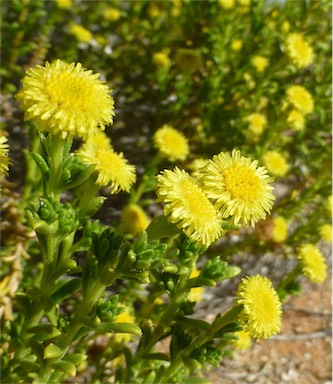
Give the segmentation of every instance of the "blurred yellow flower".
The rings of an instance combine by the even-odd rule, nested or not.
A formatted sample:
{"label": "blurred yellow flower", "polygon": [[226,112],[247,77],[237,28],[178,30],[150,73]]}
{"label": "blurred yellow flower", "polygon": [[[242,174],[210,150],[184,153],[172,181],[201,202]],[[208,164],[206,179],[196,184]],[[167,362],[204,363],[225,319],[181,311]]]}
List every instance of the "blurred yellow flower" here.
{"label": "blurred yellow flower", "polygon": [[201,158],[195,158],[189,166],[190,170],[192,171],[191,174],[193,177],[200,178],[201,176],[201,172],[204,168],[204,167],[208,162],[210,160]]}
{"label": "blurred yellow flower", "polygon": [[69,64],[57,59],[53,64],[46,62],[45,67],[39,65],[28,70],[26,75],[22,81],[23,85],[21,91],[17,94],[17,98],[25,112],[25,119],[35,121],[41,131],[47,131],[53,134],[58,134],[65,138],[77,136],[84,138],[104,130],[105,126],[113,122],[114,110],[114,101],[110,94],[111,90],[102,81],[98,80],[99,74],[93,74],[91,70],[84,69],[81,63],[73,63]]}
{"label": "blurred yellow flower", "polygon": [[95,165],[95,169],[98,174],[96,184],[103,187],[110,187],[112,195],[118,193],[120,190],[128,192],[136,180],[135,166],[128,164],[127,160],[124,158],[122,153],[117,153],[107,148],[100,148],[94,145],[91,145],[87,142],[81,146],[81,148],[76,152],[78,157],[82,160],[82,162],[88,165]]}
{"label": "blurred yellow flower", "polygon": [[[203,296],[204,292],[204,287],[200,286],[201,287],[197,287],[191,288],[191,289],[188,296],[188,300],[191,301],[200,302]],[[196,266],[192,269],[190,276],[189,275],[189,279],[191,279],[197,277],[200,273]]]}
{"label": "blurred yellow flower", "polygon": [[86,43],[90,43],[93,38],[93,36],[91,32],[89,30],[82,26],[78,24],[71,24],[69,27],[69,33],[70,33],[76,37],[78,41]]}
{"label": "blurred yellow flower", "polygon": [[160,68],[166,67],[166,68],[170,66],[171,62],[170,58],[169,57],[169,50],[162,50],[164,51],[157,52],[153,54],[153,63],[158,67],[162,67]]}
{"label": "blurred yellow flower", "polygon": [[0,177],[3,175],[8,175],[9,166],[11,163],[8,156],[9,148],[9,147],[7,143],[7,138],[4,136],[0,136]]}
{"label": "blurred yellow flower", "polygon": [[248,332],[250,336],[256,339],[267,339],[271,336],[280,332],[282,323],[281,324],[282,306],[277,293],[273,287],[271,281],[266,277],[258,275],[254,276],[243,278],[238,287],[237,294],[238,298],[237,303],[244,306],[239,318],[243,321],[244,330]]}
{"label": "blurred yellow flower", "polygon": [[291,128],[295,130],[296,131],[300,131],[304,129],[305,125],[305,118],[303,114],[299,111],[296,109],[294,109],[288,114],[287,121]]}
{"label": "blurred yellow flower", "polygon": [[320,226],[319,230],[321,237],[321,239],[329,243],[333,242],[332,241],[332,225],[328,224],[324,224]]}
{"label": "blurred yellow flower", "polygon": [[263,131],[265,128],[267,124],[267,119],[265,115],[260,113],[252,113],[254,114],[250,114],[246,119],[249,123],[249,130],[256,135],[260,135]]}
{"label": "blurred yellow flower", "polygon": [[111,144],[111,140],[104,132],[100,132],[95,135],[89,136],[86,141],[86,147],[87,151],[90,147],[93,151],[100,149],[111,150],[113,150],[113,148]]}
{"label": "blurred yellow flower", "polygon": [[280,177],[285,176],[289,168],[289,165],[286,159],[282,154],[277,151],[271,150],[273,151],[267,151],[262,157],[264,164],[271,175]]}
{"label": "blurred yellow flower", "polygon": [[314,245],[308,243],[301,246],[298,251],[297,255],[296,255],[302,269],[304,275],[310,279],[313,282],[322,283],[327,277],[327,266],[324,257],[318,248]]}
{"label": "blurred yellow flower", "polygon": [[267,67],[268,63],[268,59],[262,56],[258,55],[256,56],[254,56],[251,61],[252,66],[259,72],[263,72],[266,67]]}
{"label": "blurred yellow flower", "polygon": [[245,350],[250,348],[252,344],[252,340],[250,336],[249,332],[243,330],[235,333],[233,334],[238,338],[233,341],[233,347],[238,350]]}
{"label": "blurred yellow flower", "polygon": [[106,20],[111,21],[115,21],[119,20],[121,16],[121,12],[119,9],[111,7],[107,8],[103,11],[103,16]]}
{"label": "blurred yellow flower", "polygon": [[209,162],[202,172],[203,176],[202,181],[203,189],[207,196],[214,201],[217,209],[222,213],[222,217],[226,219],[231,217],[231,223],[235,224],[248,225],[254,226],[257,221],[266,217],[266,213],[270,212],[275,197],[272,193],[273,187],[269,184],[274,180],[268,175],[265,167],[258,167],[258,161],[254,161],[241,155],[240,151],[234,149],[231,154],[227,152],[216,155]]}
{"label": "blurred yellow flower", "polygon": [[285,218],[281,216],[278,216],[273,219],[273,221],[272,240],[278,243],[285,241],[288,235],[288,224]]}
{"label": "blurred yellow flower", "polygon": [[73,0],[55,0],[56,5],[60,8],[63,9],[70,9],[73,5]]}
{"label": "blurred yellow flower", "polygon": [[301,34],[297,33],[292,33],[287,36],[286,42],[286,46],[287,52],[289,56],[295,65],[300,68],[305,67],[309,65],[313,62],[314,56],[313,50],[309,43],[305,40]]}
{"label": "blurred yellow flower", "polygon": [[150,222],[150,221],[144,210],[138,205],[134,204],[128,204],[122,211],[121,218],[122,226],[126,232],[130,233],[135,236],[137,235],[146,229]]}
{"label": "blurred yellow flower", "polygon": [[291,104],[296,108],[302,113],[305,115],[310,113],[313,111],[314,107],[314,102],[312,96],[303,86],[297,85],[293,85],[288,88],[286,92],[287,98],[290,104]]}
{"label": "blurred yellow flower", "polygon": [[168,125],[164,125],[164,126],[157,130],[153,138],[155,147],[159,150],[162,155],[166,157],[170,161],[185,160],[189,153],[189,147],[188,142],[186,138],[183,134],[172,127]]}
{"label": "blurred yellow flower", "polygon": [[223,8],[226,9],[230,9],[234,7],[235,5],[235,0],[218,0],[218,4]]}
{"label": "blurred yellow flower", "polygon": [[231,48],[232,50],[237,52],[241,50],[243,45],[243,44],[242,40],[238,39],[231,41]]}
{"label": "blurred yellow flower", "polygon": [[196,179],[192,178],[188,173],[176,167],[173,171],[169,170],[162,171],[157,177],[157,193],[159,201],[164,202],[164,213],[166,217],[186,234],[191,241],[203,245],[208,246],[220,237],[222,232],[220,215],[203,191],[199,186]]}
{"label": "blurred yellow flower", "polygon": [[284,21],[281,26],[281,32],[285,34],[287,34],[290,30],[290,23],[288,21]]}

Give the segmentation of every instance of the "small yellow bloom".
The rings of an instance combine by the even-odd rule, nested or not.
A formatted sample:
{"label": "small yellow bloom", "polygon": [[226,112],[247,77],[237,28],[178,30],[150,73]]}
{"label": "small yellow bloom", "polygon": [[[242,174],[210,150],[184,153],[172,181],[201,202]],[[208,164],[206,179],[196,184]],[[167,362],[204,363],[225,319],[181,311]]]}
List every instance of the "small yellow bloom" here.
{"label": "small yellow bloom", "polygon": [[121,190],[129,192],[134,182],[136,181],[135,166],[128,164],[127,160],[123,156],[123,154],[114,152],[113,149],[104,148],[100,148],[94,145],[90,145],[88,141],[77,151],[77,155],[82,161],[84,163],[88,165],[95,165],[95,169],[98,174],[96,184],[103,187],[109,187],[112,194],[116,194]]}
{"label": "small yellow bloom", "polygon": [[244,322],[244,330],[248,332],[250,336],[256,339],[267,338],[280,332],[281,328],[281,324],[282,306],[277,293],[273,287],[271,281],[266,277],[257,275],[255,276],[243,278],[238,287],[237,294],[238,298],[237,303],[243,305],[243,309],[240,315],[241,320]]}
{"label": "small yellow bloom", "polygon": [[331,243],[332,241],[332,225],[328,224],[322,224],[324,225],[320,226],[319,230],[322,240],[327,241],[325,242]]}
{"label": "small yellow bloom", "polygon": [[276,243],[280,243],[285,241],[288,235],[288,224],[285,218],[281,216],[278,216],[273,219],[273,223],[272,238]]}
{"label": "small yellow bloom", "polygon": [[231,41],[231,49],[236,52],[240,51],[242,48],[243,44],[242,40],[238,39]]}
{"label": "small yellow bloom", "polygon": [[240,350],[245,350],[250,348],[252,344],[252,340],[248,332],[247,332],[243,330],[241,331],[239,331],[234,334],[237,338],[237,339],[233,341],[233,345],[235,349]]}
{"label": "small yellow bloom", "polygon": [[103,11],[103,16],[106,20],[111,21],[116,21],[120,19],[121,15],[121,11],[118,9],[111,7],[107,8]]}
{"label": "small yellow bloom", "polygon": [[295,130],[296,131],[300,131],[304,129],[305,125],[305,120],[304,116],[301,112],[296,109],[292,109],[287,118],[287,121],[291,128]]}
{"label": "small yellow bloom", "polygon": [[267,124],[267,119],[265,115],[260,113],[254,113],[250,115],[245,119],[249,122],[249,130],[256,135],[260,135],[262,133],[265,128]]}
{"label": "small yellow bloom", "polygon": [[327,277],[327,266],[324,257],[318,248],[314,245],[308,243],[301,246],[298,251],[297,255],[296,255],[302,269],[304,275],[309,278],[312,282],[316,282],[320,283],[324,281]]}
{"label": "small yellow bloom", "polygon": [[[200,302],[203,296],[204,292],[204,287],[193,287],[195,288],[191,288],[191,289],[188,296],[188,300],[191,301]],[[189,275],[189,279],[191,279],[197,277],[200,273],[196,266],[192,269],[190,276]]]}
{"label": "small yellow bloom", "polygon": [[25,114],[25,119],[36,121],[39,130],[61,135],[64,138],[77,136],[84,138],[104,130],[105,126],[113,122],[114,110],[114,101],[110,94],[108,86],[98,79],[99,74],[93,74],[91,70],[85,70],[79,62],[70,64],[57,60],[53,63],[46,62],[45,67],[39,65],[28,70],[26,75],[22,81],[23,86],[17,97]]}
{"label": "small yellow bloom", "polygon": [[223,8],[226,9],[230,9],[234,7],[235,5],[235,0],[218,0],[218,4]]}
{"label": "small yellow bloom", "polygon": [[258,167],[258,161],[254,161],[241,155],[240,151],[234,149],[231,154],[227,152],[216,155],[209,162],[202,172],[203,175],[202,182],[203,189],[207,196],[214,201],[217,209],[222,213],[222,217],[226,219],[229,218],[233,224],[249,225],[254,226],[257,221],[265,218],[267,213],[271,210],[275,197],[271,191],[275,188],[269,184],[274,180],[268,175],[265,167]]}
{"label": "small yellow bloom", "polygon": [[169,125],[165,125],[157,130],[153,137],[155,147],[159,150],[162,155],[166,157],[170,161],[185,160],[189,153],[189,148],[188,141],[184,135]]}
{"label": "small yellow bloom", "polygon": [[139,206],[135,204],[129,204],[122,210],[121,221],[125,231],[130,233],[135,236],[137,235],[146,229],[150,222],[150,221],[144,210]]}
{"label": "small yellow bloom", "polygon": [[263,161],[268,171],[271,175],[280,177],[285,176],[289,169],[289,165],[286,159],[282,154],[277,151],[267,151],[263,156]]}
{"label": "small yellow bloom", "polygon": [[159,200],[164,202],[164,213],[170,222],[175,223],[188,237],[193,242],[208,246],[220,237],[222,233],[220,214],[215,210],[213,205],[198,184],[196,180],[190,176],[187,172],[176,167],[173,171],[169,170],[162,171],[157,177],[157,193]]}
{"label": "small yellow bloom", "polygon": [[57,6],[62,9],[70,9],[73,5],[73,0],[57,0],[55,1]]}
{"label": "small yellow bloom", "polygon": [[281,26],[281,32],[285,34],[287,34],[290,30],[290,23],[288,21],[284,21]]}
{"label": "small yellow bloom", "polygon": [[[135,323],[135,321],[134,317],[130,312],[128,308],[126,308],[125,311],[118,315],[115,321],[115,323]],[[127,333],[117,333],[113,335],[114,340],[119,343],[122,343],[130,341],[133,337],[133,334]]]}
{"label": "small yellow bloom", "polygon": [[310,113],[313,111],[314,107],[314,102],[312,96],[303,86],[297,85],[293,85],[288,88],[286,92],[287,99],[289,103],[293,105],[298,110],[305,115]]}
{"label": "small yellow bloom", "polygon": [[305,67],[309,65],[313,62],[314,57],[313,50],[309,43],[305,40],[301,34],[297,33],[292,33],[287,36],[286,43],[287,52],[289,56],[295,65],[300,68]]}
{"label": "small yellow bloom", "polygon": [[70,33],[76,37],[78,41],[86,43],[90,43],[93,38],[93,36],[91,32],[89,30],[82,26],[78,24],[72,24],[69,28],[69,33]]}
{"label": "small yellow bloom", "polygon": [[157,52],[153,54],[153,62],[156,67],[163,68],[167,68],[170,66],[171,62],[170,57],[169,59],[168,52],[166,51],[160,51],[162,52]]}
{"label": "small yellow bloom", "polygon": [[7,143],[7,138],[4,136],[0,136],[0,176],[4,175],[8,175],[9,166],[11,163],[8,156],[9,148],[8,150],[9,147]]}
{"label": "small yellow bloom", "polygon": [[263,72],[266,67],[267,67],[268,63],[268,59],[262,56],[258,55],[256,56],[254,56],[251,61],[252,66],[259,72]]}

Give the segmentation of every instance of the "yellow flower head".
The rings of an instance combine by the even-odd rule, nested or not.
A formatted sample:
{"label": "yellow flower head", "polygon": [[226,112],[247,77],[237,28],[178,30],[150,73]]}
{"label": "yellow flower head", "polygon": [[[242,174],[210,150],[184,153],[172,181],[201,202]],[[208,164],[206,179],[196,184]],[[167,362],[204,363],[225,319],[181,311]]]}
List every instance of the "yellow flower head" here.
{"label": "yellow flower head", "polygon": [[103,16],[106,20],[111,21],[118,21],[121,16],[121,11],[118,9],[111,7],[107,8],[103,11]]}
{"label": "yellow flower head", "polygon": [[0,176],[4,175],[8,175],[9,166],[11,163],[8,156],[9,147],[7,143],[7,138],[4,136],[0,136]]}
{"label": "yellow flower head", "polygon": [[187,236],[193,242],[207,246],[219,238],[222,233],[220,216],[206,195],[198,185],[195,179],[191,177],[188,173],[176,167],[173,171],[169,170],[162,171],[157,177],[157,193],[159,200],[164,202],[164,213],[170,222],[175,223]]}
{"label": "yellow flower head", "polygon": [[263,156],[263,161],[269,173],[274,176],[280,177],[284,176],[287,172],[289,168],[289,165],[286,159],[282,154],[277,151],[267,151]]}
{"label": "yellow flower head", "polygon": [[303,37],[300,33],[292,33],[287,36],[286,43],[287,52],[289,56],[295,65],[300,68],[305,67],[309,65],[313,62],[314,56],[312,47],[309,44]]}
{"label": "yellow flower head", "polygon": [[70,9],[73,5],[73,1],[71,0],[57,0],[55,1],[57,6],[62,9]]}
{"label": "yellow flower head", "polygon": [[[188,300],[191,301],[200,302],[203,296],[204,292],[204,287],[193,287],[195,288],[191,288],[191,289],[188,296]],[[197,277],[200,273],[196,266],[192,269],[190,276],[188,277],[191,279]]]}
{"label": "yellow flower head", "polygon": [[137,235],[146,229],[150,222],[150,221],[144,210],[138,205],[134,204],[129,204],[123,209],[122,214],[121,220],[125,231],[130,233],[135,236]]}
{"label": "yellow flower head", "polygon": [[235,224],[250,225],[254,226],[257,221],[266,217],[266,213],[270,212],[275,197],[272,193],[273,187],[269,184],[274,180],[268,175],[265,167],[258,167],[258,161],[254,161],[241,155],[240,151],[234,149],[231,155],[227,152],[216,155],[209,162],[203,171],[203,188],[208,197],[215,201],[216,206],[222,214],[222,218],[231,218],[231,222]]}
{"label": "yellow flower head", "polygon": [[297,85],[293,85],[288,88],[286,92],[287,98],[290,104],[291,104],[296,108],[302,113],[305,115],[311,113],[313,110],[314,106],[314,102],[312,96],[303,86]]}
{"label": "yellow flower head", "polygon": [[226,9],[230,9],[234,7],[235,5],[235,0],[218,0],[218,4],[223,8]]}
{"label": "yellow flower head", "polygon": [[57,60],[51,64],[46,62],[45,67],[38,65],[34,68],[28,69],[26,77],[22,80],[23,88],[16,96],[25,112],[25,120],[33,120],[37,123],[40,130],[60,135],[64,138],[68,136],[78,136],[84,138],[96,134],[113,122],[114,110],[114,100],[109,94],[111,90],[102,81],[98,80],[99,74],[93,74],[91,70],[85,70],[79,62],[70,64]]}
{"label": "yellow flower head", "polygon": [[305,125],[305,119],[303,114],[296,109],[292,109],[287,118],[287,121],[291,128],[295,130],[296,131],[300,131],[304,129]]}
{"label": "yellow flower head", "polygon": [[288,224],[285,218],[281,216],[278,216],[273,219],[273,223],[272,238],[276,243],[280,243],[286,240],[286,239],[288,235]]}
{"label": "yellow flower head", "polygon": [[136,180],[135,167],[127,162],[122,153],[117,153],[112,150],[114,149],[100,148],[94,145],[90,145],[88,141],[77,151],[77,155],[82,161],[84,163],[88,165],[95,165],[95,169],[98,173],[96,184],[110,188],[112,194],[116,194],[121,190],[128,192]]}
{"label": "yellow flower head", "polygon": [[[126,308],[125,311],[118,315],[115,321],[115,323],[135,323],[135,319],[133,315],[130,312],[129,308]],[[121,343],[127,342],[133,339],[133,334],[127,333],[117,333],[113,335],[116,342]]]}
{"label": "yellow flower head", "polygon": [[267,119],[265,115],[264,114],[256,113],[252,113],[254,114],[250,114],[246,119],[249,123],[249,130],[256,135],[260,135],[263,131],[265,128],[267,124]]}
{"label": "yellow flower head", "polygon": [[153,62],[156,67],[163,68],[163,67],[167,68],[170,66],[171,62],[170,58],[169,57],[169,50],[162,50],[162,51],[154,53],[153,56]]}
{"label": "yellow flower head", "polygon": [[86,141],[86,149],[87,149],[91,148],[92,150],[101,149],[109,150],[113,150],[113,148],[111,144],[111,140],[104,132],[100,132],[95,135],[89,136]]}
{"label": "yellow flower head", "polygon": [[255,276],[243,278],[238,287],[237,294],[238,298],[237,303],[243,305],[243,309],[240,315],[241,320],[244,322],[244,330],[248,332],[250,336],[256,339],[267,339],[271,336],[280,332],[281,326],[281,322],[282,306],[277,293],[273,287],[271,281],[266,277],[257,275]]}
{"label": "yellow flower head", "polygon": [[69,28],[69,33],[73,35],[77,38],[78,41],[86,43],[90,43],[93,38],[93,36],[91,32],[87,29],[81,25],[77,24],[71,24]]}
{"label": "yellow flower head", "polygon": [[332,225],[328,224],[322,224],[324,225],[320,226],[319,230],[322,240],[327,241],[325,242],[331,243],[332,241]]}
{"label": "yellow flower head", "polygon": [[290,30],[290,23],[288,21],[284,21],[281,26],[281,32],[285,34],[289,32]]}
{"label": "yellow flower head", "polygon": [[309,278],[313,282],[318,282],[318,283],[322,282],[326,279],[327,275],[327,266],[324,258],[322,254],[319,249],[315,246],[309,243],[301,246],[298,251],[297,255],[297,259],[298,259],[304,275]]}
{"label": "yellow flower head", "polygon": [[231,41],[231,49],[236,52],[240,51],[242,48],[243,44],[242,40],[238,39]]}
{"label": "yellow flower head", "polygon": [[258,55],[256,56],[254,56],[251,61],[252,66],[259,72],[263,72],[266,67],[267,67],[268,63],[268,59],[262,56]]}
{"label": "yellow flower head", "polygon": [[238,338],[232,342],[235,349],[240,350],[245,350],[250,348],[252,344],[252,340],[248,332],[247,332],[243,330],[238,332],[237,331],[234,335]]}
{"label": "yellow flower head", "polygon": [[155,146],[161,153],[164,156],[170,161],[185,160],[189,153],[189,147],[188,142],[185,136],[181,133],[172,127],[168,125],[164,125],[162,128],[158,129],[154,135],[154,142]]}

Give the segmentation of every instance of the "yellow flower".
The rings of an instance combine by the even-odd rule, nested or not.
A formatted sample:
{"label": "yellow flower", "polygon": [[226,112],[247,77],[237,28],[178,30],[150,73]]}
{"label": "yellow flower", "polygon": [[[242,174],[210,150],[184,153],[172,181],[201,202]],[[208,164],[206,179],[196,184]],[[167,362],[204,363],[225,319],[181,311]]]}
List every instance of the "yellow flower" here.
{"label": "yellow flower", "polygon": [[238,287],[237,294],[238,298],[237,303],[243,305],[243,309],[240,315],[241,320],[244,322],[244,330],[248,332],[250,336],[256,339],[267,338],[280,332],[281,328],[281,322],[282,306],[277,293],[273,287],[271,281],[266,277],[258,275],[255,276],[243,278]]}
{"label": "yellow flower", "polygon": [[95,135],[90,136],[87,138],[86,143],[87,144],[86,149],[90,148],[94,148],[94,150],[98,149],[113,150],[113,148],[111,144],[111,140],[104,132],[100,132]]}
{"label": "yellow flower", "polygon": [[150,222],[150,221],[144,210],[139,206],[135,204],[128,204],[122,211],[122,215],[121,219],[122,221],[122,225],[125,231],[130,233],[135,236],[137,235],[146,229]]}
{"label": "yellow flower", "polygon": [[231,41],[231,48],[232,50],[237,52],[241,50],[243,45],[243,44],[242,40],[238,39]]}
{"label": "yellow flower", "polygon": [[100,148],[94,144],[90,145],[88,141],[77,151],[77,155],[82,161],[84,163],[88,165],[95,165],[95,170],[97,171],[98,175],[96,182],[97,185],[111,188],[111,193],[115,194],[122,190],[128,192],[136,180],[135,167],[127,162],[122,153],[117,153],[112,150],[114,149]]}
{"label": "yellow flower", "polygon": [[153,56],[153,63],[158,67],[164,68],[163,67],[167,68],[170,66],[171,62],[169,56],[169,50],[162,50],[162,51],[154,53]]}
{"label": "yellow flower", "polygon": [[295,130],[296,131],[300,131],[304,129],[305,125],[305,119],[303,114],[296,109],[292,109],[287,118],[287,121],[291,128]]}
{"label": "yellow flower", "polygon": [[286,42],[286,46],[287,52],[289,56],[295,65],[300,68],[305,67],[309,65],[313,62],[314,56],[312,47],[309,44],[303,37],[300,33],[292,33],[287,36]]}
{"label": "yellow flower", "polygon": [[0,177],[3,175],[8,175],[9,166],[11,163],[8,156],[9,147],[7,143],[7,138],[4,136],[0,136]]}
{"label": "yellow flower", "polygon": [[204,168],[204,167],[208,162],[210,160],[201,158],[195,158],[189,166],[190,170],[192,171],[191,174],[194,177],[199,179],[201,176],[201,172]]}
{"label": "yellow flower", "polygon": [[164,125],[162,128],[158,129],[154,135],[154,142],[155,146],[161,153],[164,156],[170,161],[185,160],[189,153],[189,147],[188,142],[185,136],[181,133],[172,127],[168,125]]}
{"label": "yellow flower", "polygon": [[206,195],[198,185],[195,179],[191,177],[188,173],[176,167],[173,171],[169,170],[164,170],[157,177],[157,193],[159,200],[164,202],[164,213],[168,220],[177,225],[187,236],[193,242],[208,246],[217,239],[219,238],[222,233],[220,216]]}
{"label": "yellow flower", "polygon": [[230,9],[234,7],[235,5],[235,0],[218,0],[218,4],[223,8],[226,9]]}
{"label": "yellow flower", "polygon": [[241,331],[239,331],[234,334],[237,338],[237,339],[233,341],[233,345],[235,349],[240,350],[245,350],[250,348],[252,344],[252,340],[248,332],[247,332],[243,330]]}
{"label": "yellow flower", "polygon": [[57,0],[55,1],[57,6],[62,9],[70,9],[73,5],[73,1],[71,0]]}
{"label": "yellow flower", "polygon": [[256,135],[260,135],[263,131],[265,128],[267,124],[267,119],[265,115],[263,114],[258,113],[254,113],[250,115],[245,119],[249,122],[249,130]]}
{"label": "yellow flower", "polygon": [[106,8],[103,12],[103,16],[106,20],[111,21],[117,21],[121,17],[121,13],[120,10],[117,9],[112,7],[108,7],[110,8]]}
{"label": "yellow flower", "polygon": [[281,32],[285,34],[289,32],[290,30],[290,23],[288,21],[284,21],[281,26]]}
{"label": "yellow flower", "polygon": [[82,26],[78,24],[71,24],[69,28],[69,33],[70,33],[76,37],[78,41],[86,43],[90,43],[90,42],[93,38],[93,36],[91,32],[89,30]]}
{"label": "yellow flower", "polygon": [[328,224],[322,224],[324,225],[320,226],[319,231],[322,239],[327,242],[330,243],[332,242],[332,225]]}
{"label": "yellow flower", "polygon": [[[125,311],[118,315],[115,321],[115,323],[135,323],[135,321],[134,317],[130,312],[128,308],[126,308]],[[127,342],[131,340],[133,338],[133,334],[127,333],[117,333],[113,335],[115,341],[119,343]]]}
{"label": "yellow flower", "polygon": [[78,136],[86,138],[97,133],[113,122],[114,108],[114,100],[109,94],[110,90],[107,85],[98,79],[99,74],[93,74],[91,70],[85,70],[80,63],[68,64],[57,59],[53,64],[46,62],[45,67],[38,65],[34,68],[29,69],[23,81],[23,88],[16,96],[25,112],[25,120],[35,120],[40,130],[60,135],[64,138],[68,136]]}
{"label": "yellow flower", "polygon": [[280,216],[278,216],[273,219],[273,223],[272,238],[276,243],[280,243],[286,240],[286,239],[288,235],[288,224],[284,217]]}
{"label": "yellow flower", "polygon": [[322,254],[319,249],[315,246],[309,243],[301,246],[298,251],[297,255],[297,259],[298,259],[304,275],[309,278],[313,282],[318,282],[318,283],[322,282],[326,279],[327,275],[327,266],[324,258]]}
{"label": "yellow flower", "polygon": [[313,99],[311,94],[302,86],[298,85],[293,85],[288,88],[286,92],[287,98],[287,99],[291,105],[292,104],[298,110],[305,115],[310,113],[313,111],[314,105]]}
{"label": "yellow flower", "polygon": [[[193,287],[195,288],[191,288],[191,289],[188,296],[188,300],[191,301],[200,302],[203,296],[204,292],[204,287]],[[200,272],[195,265],[190,274],[189,279],[191,279],[197,277],[200,273]]]}
{"label": "yellow flower", "polygon": [[259,72],[263,72],[266,67],[267,67],[268,63],[268,59],[262,56],[258,55],[256,56],[254,56],[251,61],[252,66]]}
{"label": "yellow flower", "polygon": [[266,213],[270,212],[275,197],[272,193],[273,187],[269,184],[274,180],[268,175],[265,167],[258,167],[258,161],[254,161],[241,155],[240,151],[234,149],[231,155],[227,152],[216,155],[209,162],[203,171],[203,178],[202,182],[204,191],[210,199],[214,200],[217,208],[221,211],[222,217],[226,219],[231,217],[231,222],[235,224],[248,225],[254,226],[257,221],[266,217]]}
{"label": "yellow flower", "polygon": [[267,151],[263,156],[263,161],[268,171],[271,175],[280,177],[284,176],[287,172],[289,168],[289,165],[286,159],[282,154],[277,151]]}

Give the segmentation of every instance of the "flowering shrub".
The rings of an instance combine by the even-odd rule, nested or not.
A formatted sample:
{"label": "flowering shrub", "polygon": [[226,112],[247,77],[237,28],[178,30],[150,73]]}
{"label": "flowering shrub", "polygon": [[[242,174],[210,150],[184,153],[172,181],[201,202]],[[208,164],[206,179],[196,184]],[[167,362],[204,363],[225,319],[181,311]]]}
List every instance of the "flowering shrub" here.
{"label": "flowering shrub", "polygon": [[[0,173],[2,185],[2,277],[0,302],[2,378],[4,382],[181,383],[194,379],[205,384],[204,371],[219,364],[222,358],[249,347],[252,339],[267,339],[281,331],[283,304],[288,296],[301,292],[303,278],[319,284],[328,277],[328,268],[322,245],[332,240],[331,151],[331,81],[330,2],[242,0],[143,2],[60,0],[14,0],[3,4],[2,23],[3,32],[2,91],[4,114],[0,139]],[[209,317],[199,317],[197,307],[205,301],[205,291],[224,282],[233,294],[233,302]],[[267,256],[279,262],[280,269],[246,270],[241,261],[254,255],[258,267]],[[19,129],[19,149],[24,153],[25,168],[17,154],[17,129]]]}

